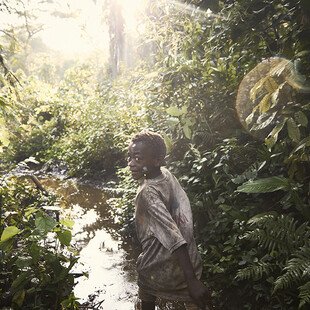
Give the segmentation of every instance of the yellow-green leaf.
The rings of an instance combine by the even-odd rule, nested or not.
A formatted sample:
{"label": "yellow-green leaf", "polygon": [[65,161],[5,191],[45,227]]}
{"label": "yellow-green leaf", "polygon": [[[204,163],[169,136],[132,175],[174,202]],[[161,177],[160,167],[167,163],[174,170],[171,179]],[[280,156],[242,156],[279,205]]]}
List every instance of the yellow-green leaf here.
{"label": "yellow-green leaf", "polygon": [[269,93],[272,93],[276,91],[279,85],[277,83],[273,78],[268,76],[266,80],[265,81],[264,85],[266,89]]}
{"label": "yellow-green leaf", "polygon": [[260,113],[264,113],[268,111],[270,108],[271,104],[270,97],[271,99],[271,94],[269,93],[267,94],[266,94],[260,102],[259,105],[259,109]]}
{"label": "yellow-green leaf", "polygon": [[39,210],[35,207],[30,207],[26,209],[25,210],[25,216],[28,220],[30,217],[30,215],[38,211]]}
{"label": "yellow-green leaf", "polygon": [[2,233],[1,238],[1,242],[5,241],[13,237],[19,233],[20,233],[20,229],[19,229],[15,226],[10,226],[6,227]]}
{"label": "yellow-green leaf", "polygon": [[170,115],[176,117],[180,116],[184,114],[184,111],[175,106],[172,106],[168,108],[167,107],[166,112]]}
{"label": "yellow-green leaf", "polygon": [[9,138],[10,134],[6,129],[7,128],[2,127],[1,129],[0,127],[0,147],[2,146],[7,147],[10,143],[10,142]]}
{"label": "yellow-green leaf", "polygon": [[250,99],[253,101],[255,101],[257,96],[262,89],[264,85],[264,83],[266,79],[267,78],[262,78],[264,79],[259,80],[253,87],[250,91]]}
{"label": "yellow-green leaf", "polygon": [[185,124],[182,128],[185,136],[186,138],[191,139],[192,134],[191,130],[187,124]]}
{"label": "yellow-green leaf", "polygon": [[66,218],[65,219],[61,219],[60,222],[61,224],[69,228],[72,228],[74,224],[74,221]]}

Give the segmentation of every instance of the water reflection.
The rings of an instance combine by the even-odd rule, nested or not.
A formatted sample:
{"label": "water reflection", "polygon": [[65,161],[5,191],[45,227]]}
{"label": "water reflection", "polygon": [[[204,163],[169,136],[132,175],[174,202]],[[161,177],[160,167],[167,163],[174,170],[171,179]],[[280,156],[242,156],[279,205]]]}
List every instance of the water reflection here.
{"label": "water reflection", "polygon": [[80,298],[80,302],[85,302],[92,299],[93,304],[97,304],[98,309],[121,310],[126,310],[133,309],[137,291],[136,282],[136,275],[134,265],[135,260],[131,251],[131,246],[127,246],[126,252],[123,248],[123,244],[117,232],[117,225],[112,217],[106,201],[108,197],[102,190],[88,185],[78,184],[73,181],[62,181],[55,179],[41,179],[42,184],[50,191],[52,190],[63,197],[64,216],[70,216],[75,222],[73,229],[73,239],[80,251],[80,257],[79,262],[75,267],[73,272],[82,273],[87,273],[89,277],[80,277],[74,291],[76,296]]}

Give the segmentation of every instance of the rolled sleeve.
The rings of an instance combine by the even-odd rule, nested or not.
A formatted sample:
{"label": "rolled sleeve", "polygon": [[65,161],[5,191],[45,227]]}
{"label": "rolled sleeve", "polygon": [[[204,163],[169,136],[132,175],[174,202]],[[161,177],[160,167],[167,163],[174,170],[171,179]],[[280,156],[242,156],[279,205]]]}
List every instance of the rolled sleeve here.
{"label": "rolled sleeve", "polygon": [[149,223],[149,227],[152,233],[165,248],[171,253],[182,245],[187,243],[183,237],[178,227],[160,196],[160,194],[154,188],[148,187],[141,193],[144,206],[148,215]]}

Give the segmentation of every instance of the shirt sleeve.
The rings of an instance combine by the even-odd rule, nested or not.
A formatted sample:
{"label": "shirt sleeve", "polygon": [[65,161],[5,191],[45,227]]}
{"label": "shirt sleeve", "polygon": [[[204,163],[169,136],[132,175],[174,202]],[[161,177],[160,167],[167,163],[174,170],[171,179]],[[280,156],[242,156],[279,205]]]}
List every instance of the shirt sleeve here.
{"label": "shirt sleeve", "polygon": [[150,229],[153,234],[164,247],[171,253],[182,245],[187,243],[183,237],[178,227],[160,196],[160,193],[154,189],[150,187],[148,187],[141,193],[143,205],[147,213],[149,220],[149,225]]}

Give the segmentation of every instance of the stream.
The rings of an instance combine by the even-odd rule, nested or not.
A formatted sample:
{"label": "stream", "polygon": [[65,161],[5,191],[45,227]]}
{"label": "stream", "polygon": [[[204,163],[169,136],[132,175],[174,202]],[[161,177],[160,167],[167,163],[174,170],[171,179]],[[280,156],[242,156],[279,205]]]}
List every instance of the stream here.
{"label": "stream", "polygon": [[125,243],[117,232],[117,226],[110,212],[110,208],[106,201],[108,196],[103,190],[90,185],[81,184],[71,180],[60,180],[52,177],[39,179],[43,186],[49,191],[54,192],[62,197],[64,207],[62,216],[71,217],[75,222],[72,233],[73,237],[73,242],[80,251],[80,258],[73,271],[77,273],[88,273],[88,277],[82,276],[77,279],[77,283],[74,289],[75,296],[78,298],[80,303],[91,302],[95,309],[120,310],[127,310],[134,309],[134,303],[136,299],[137,291],[135,265],[135,252],[131,244]]}

